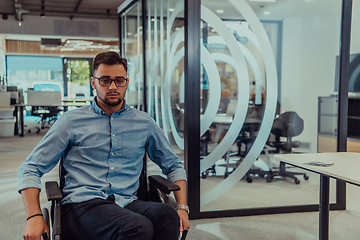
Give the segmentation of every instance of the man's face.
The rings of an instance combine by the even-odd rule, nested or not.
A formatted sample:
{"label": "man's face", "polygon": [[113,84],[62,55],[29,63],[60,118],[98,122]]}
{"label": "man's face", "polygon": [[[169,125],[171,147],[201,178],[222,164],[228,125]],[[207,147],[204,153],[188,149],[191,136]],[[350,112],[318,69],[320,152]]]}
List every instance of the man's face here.
{"label": "man's face", "polygon": [[[101,86],[98,79],[91,77],[91,83],[92,87],[96,90],[97,94],[97,100],[101,102],[110,107],[114,107],[119,105],[124,101],[126,91],[128,87],[128,81],[125,86],[121,87],[116,86],[115,82],[111,82],[111,86]],[[99,78],[106,77],[111,79],[115,79],[121,77],[126,78],[126,72],[124,66],[120,64],[112,65],[100,64],[98,68],[94,73],[94,77]]]}

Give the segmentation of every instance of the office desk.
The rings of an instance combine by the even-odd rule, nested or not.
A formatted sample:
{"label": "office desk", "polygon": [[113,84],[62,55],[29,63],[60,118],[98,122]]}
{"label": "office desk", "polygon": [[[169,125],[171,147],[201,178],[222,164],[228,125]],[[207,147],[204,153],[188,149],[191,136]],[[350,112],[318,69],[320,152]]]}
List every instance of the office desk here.
{"label": "office desk", "polygon": [[[340,152],[336,153],[327,153],[291,154],[275,155],[274,158],[293,166],[297,167],[316,173],[320,174],[320,185],[319,220],[319,240],[325,240],[329,239],[329,205],[330,207],[329,198],[329,177],[344,181],[348,183],[360,186],[360,176],[359,172],[360,164],[360,153],[344,152]],[[327,167],[319,166],[315,166],[304,164],[310,162],[335,163],[332,165]]]}
{"label": "office desk", "polygon": [[93,101],[94,97],[77,97],[75,98],[63,97],[62,100],[61,100],[64,105],[67,106],[81,105],[81,104],[85,105],[91,103]]}
{"label": "office desk", "polygon": [[[213,123],[217,125],[216,133],[214,139],[214,143],[217,144],[220,138],[221,132],[225,129],[230,125],[231,125],[233,121],[233,117],[231,116],[215,116],[213,120]],[[250,135],[250,139],[255,139],[255,126],[258,126],[261,122],[261,120],[252,118],[246,118],[244,123],[243,127],[247,127]]]}
{"label": "office desk", "polygon": [[[71,103],[51,104],[34,105],[22,104],[16,104],[14,105],[15,109],[15,117],[16,119],[14,133],[16,135],[18,134],[19,128],[18,130],[19,121],[20,119],[20,136],[23,137],[24,135],[24,114],[23,114],[25,106],[38,107],[64,107],[64,111],[67,111],[67,108],[71,106],[78,107],[80,107],[86,105],[86,103],[84,102],[71,102]],[[20,111],[20,115],[18,118],[18,114]]]}

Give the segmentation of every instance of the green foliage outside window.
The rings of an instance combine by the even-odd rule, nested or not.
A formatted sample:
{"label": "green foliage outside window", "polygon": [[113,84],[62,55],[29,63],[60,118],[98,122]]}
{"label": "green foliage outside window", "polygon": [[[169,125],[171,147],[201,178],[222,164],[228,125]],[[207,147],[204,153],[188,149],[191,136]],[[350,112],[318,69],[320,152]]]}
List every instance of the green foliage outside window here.
{"label": "green foliage outside window", "polygon": [[81,86],[87,86],[89,85],[90,73],[90,68],[89,63],[88,61],[76,60],[72,60],[67,62],[67,73],[68,81],[79,84]]}

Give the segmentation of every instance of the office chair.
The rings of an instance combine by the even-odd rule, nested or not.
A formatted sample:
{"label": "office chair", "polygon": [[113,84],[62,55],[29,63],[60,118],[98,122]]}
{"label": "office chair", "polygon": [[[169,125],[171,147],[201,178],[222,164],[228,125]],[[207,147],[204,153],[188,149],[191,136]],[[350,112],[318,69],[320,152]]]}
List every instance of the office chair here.
{"label": "office chair", "polygon": [[52,124],[50,123],[53,122],[57,120],[57,116],[59,112],[59,108],[55,106],[49,106],[45,107],[33,106],[31,111],[31,115],[33,116],[37,116],[41,117],[41,127],[43,130],[46,126],[46,124],[49,128]]}
{"label": "office chair", "polygon": [[[200,160],[202,160],[209,154],[208,147],[208,142],[212,141],[211,140],[211,135],[209,130],[207,130],[200,138]],[[213,165],[203,172],[201,174],[201,178],[205,179],[210,174],[214,176],[216,176],[216,171],[215,164],[213,164]]]}
{"label": "office chair", "polygon": [[[243,127],[240,132],[235,141],[238,149],[236,152],[233,152],[229,149],[223,157],[226,163],[224,164],[218,165],[225,168],[224,178],[227,178],[240,164],[243,158],[244,158],[251,147],[253,140],[248,136],[246,127]],[[236,156],[240,158],[234,163],[230,163],[230,157],[234,157],[232,156]],[[246,179],[250,184],[253,180],[251,179],[249,170],[247,174],[246,175]],[[244,145],[244,151],[242,147]],[[232,169],[231,171],[228,169]]]}
{"label": "office chair", "polygon": [[[302,132],[304,127],[304,123],[303,121],[296,112],[289,111],[283,113],[277,118],[274,121],[271,133],[275,135],[275,141],[268,141],[267,145],[275,149],[274,153],[289,153],[293,152],[293,148],[298,148],[302,142],[298,141],[293,141],[292,137],[300,135]],[[302,175],[306,181],[310,178],[304,173],[296,172],[292,172],[286,171],[285,162],[280,162],[278,169],[280,170],[274,172],[270,171],[266,178],[267,182],[271,182],[275,176],[289,177],[294,179],[295,184],[300,184],[300,182],[295,175]],[[280,137],[286,137],[286,141],[281,141]]]}
{"label": "office chair", "polygon": [[[138,190],[137,195],[140,200],[147,201],[161,202],[164,203],[169,204],[176,208],[177,204],[175,200],[171,197],[169,195],[171,192],[180,190],[180,187],[176,184],[158,175],[154,175],[147,178],[146,163],[146,155],[143,162],[143,169],[140,176],[140,181]],[[48,208],[43,208],[42,210],[44,218],[49,228],[50,232],[50,239],[55,240],[61,240],[61,211],[62,189],[64,188],[66,172],[63,166],[63,159],[61,159],[59,166],[59,186],[57,181],[51,181],[45,183],[45,187],[48,201],[51,201],[51,207],[50,214]],[[184,230],[182,234],[181,240],[185,240],[188,231]],[[45,232],[42,236],[44,240],[50,240]]]}
{"label": "office chair", "polygon": [[[224,156],[226,163],[219,166],[225,166],[225,171],[224,178],[226,178],[240,165],[242,161],[246,156],[253,144],[255,140],[255,132],[257,132],[261,122],[253,124],[245,123],[235,141],[237,145],[237,152],[230,152],[230,148]],[[248,183],[252,183],[253,179],[252,176],[256,175],[263,178],[269,174],[269,171],[257,167],[256,168],[254,164],[247,172],[244,177]],[[234,163],[229,163],[230,156],[237,156],[240,158]],[[270,170],[271,168],[269,161],[267,161]],[[229,168],[232,168],[232,171],[229,171]]]}

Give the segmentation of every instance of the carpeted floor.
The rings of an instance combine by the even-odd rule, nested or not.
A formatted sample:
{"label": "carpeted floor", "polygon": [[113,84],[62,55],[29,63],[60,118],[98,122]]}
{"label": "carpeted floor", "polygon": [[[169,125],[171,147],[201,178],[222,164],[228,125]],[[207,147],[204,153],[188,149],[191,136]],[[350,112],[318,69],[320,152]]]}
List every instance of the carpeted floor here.
{"label": "carpeted floor", "polygon": [[[318,212],[311,213],[300,213],[242,217],[211,219],[191,220],[191,227],[187,239],[226,240],[230,239],[239,240],[282,239],[286,240],[295,239],[303,240],[318,239]],[[35,146],[42,138],[44,131],[39,134],[31,133],[27,134],[23,137],[0,138],[0,240],[12,240],[22,239],[22,232],[26,224],[24,208],[22,202],[21,197],[16,190],[18,167]],[[318,203],[318,176],[312,173],[308,182],[301,179],[301,185],[296,185],[291,181],[276,179],[270,183],[261,178],[255,178],[250,184],[242,180],[226,194],[200,209],[205,210],[231,209],[242,208]],[[347,211],[331,211],[330,216],[330,239],[339,240],[353,240],[360,239],[360,208],[359,204],[360,194],[360,188],[348,184],[347,191]],[[223,180],[223,168],[217,167],[217,176],[211,176],[201,180],[201,191],[205,192]],[[56,168],[51,172],[43,177],[43,182],[50,180],[56,180],[58,175]],[[43,207],[49,206],[43,190],[40,201]],[[149,173],[159,173],[156,167],[149,165]],[[334,194],[331,194],[331,199],[334,200]]]}

